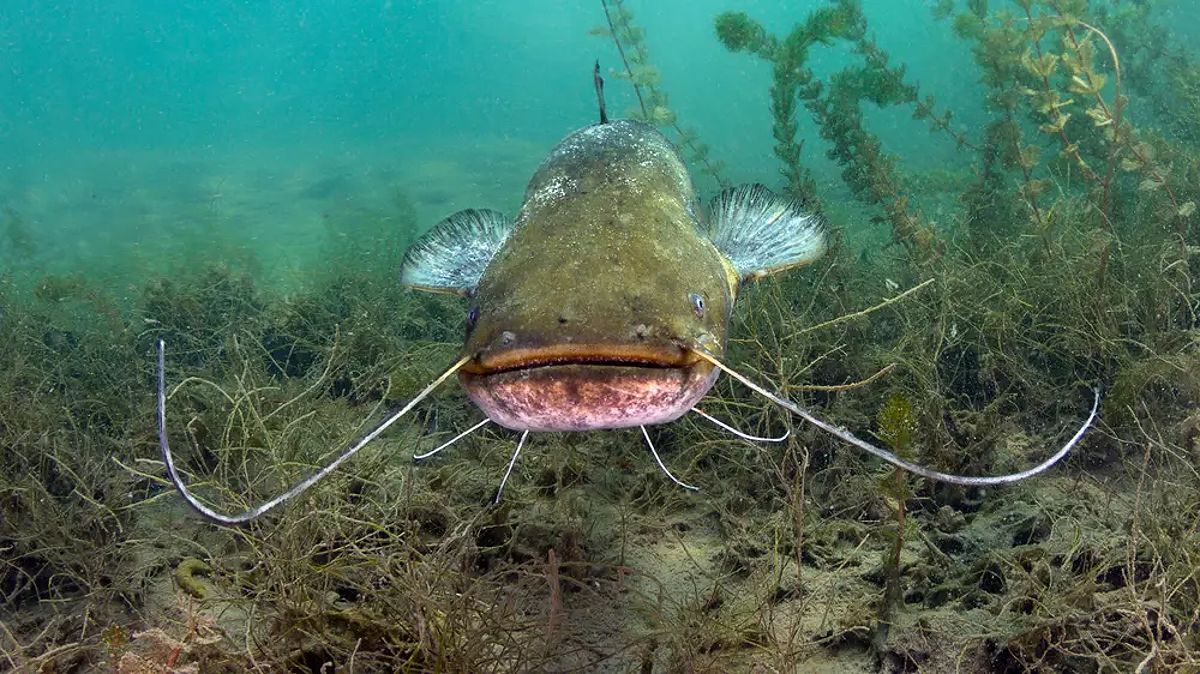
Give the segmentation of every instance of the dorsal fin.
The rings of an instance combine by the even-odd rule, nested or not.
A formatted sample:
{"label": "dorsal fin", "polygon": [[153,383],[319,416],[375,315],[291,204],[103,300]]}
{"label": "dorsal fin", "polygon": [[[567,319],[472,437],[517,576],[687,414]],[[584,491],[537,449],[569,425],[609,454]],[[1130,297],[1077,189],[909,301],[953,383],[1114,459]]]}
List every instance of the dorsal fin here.
{"label": "dorsal fin", "polygon": [[476,286],[490,261],[506,240],[512,229],[512,222],[498,211],[467,209],[448,216],[425,233],[406,251],[400,274],[402,284],[421,290],[466,295]]}
{"label": "dorsal fin", "polygon": [[826,251],[826,224],[821,216],[805,210],[799,201],[778,196],[761,184],[741,186],[725,190],[710,202],[707,221],[708,235],[715,246],[727,257],[742,280],[747,281],[773,273],[810,263],[821,257]]}
{"label": "dorsal fin", "polygon": [[599,113],[599,124],[607,124],[608,120],[603,92],[604,81],[600,74],[600,68],[598,58],[594,66],[594,85],[598,101]]}

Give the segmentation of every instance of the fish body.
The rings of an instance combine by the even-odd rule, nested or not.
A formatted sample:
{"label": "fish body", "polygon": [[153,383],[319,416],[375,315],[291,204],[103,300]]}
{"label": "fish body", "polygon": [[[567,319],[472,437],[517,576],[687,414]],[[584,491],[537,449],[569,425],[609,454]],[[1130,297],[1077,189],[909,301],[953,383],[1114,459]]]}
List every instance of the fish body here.
{"label": "fish body", "polygon": [[637,121],[619,120],[584,128],[566,137],[550,154],[531,179],[511,234],[484,271],[469,304],[472,317],[463,352],[472,358],[458,376],[473,401],[496,423],[518,430],[575,431],[665,423],[680,417],[708,391],[717,376],[712,364],[695,356],[689,345],[700,341],[719,353],[725,340],[737,279],[717,248],[699,232],[692,181],[678,153],[655,128]]}
{"label": "fish body", "polygon": [[[717,199],[718,207],[702,215],[687,167],[669,141],[650,125],[636,120],[618,120],[587,126],[568,135],[550,153],[529,182],[520,211],[510,224],[493,211],[468,211],[448,217],[408,250],[401,279],[412,287],[462,293],[470,299],[460,381],[472,400],[496,423],[520,431],[582,431],[672,422],[692,408],[714,384],[718,371],[695,351],[699,347],[718,357],[723,354],[731,313],[740,283],[772,266],[790,266],[815,259],[825,250],[824,231],[818,218],[759,186],[740,188]],[[767,259],[781,238],[803,239],[786,259]],[[734,235],[757,223],[765,248]]]}

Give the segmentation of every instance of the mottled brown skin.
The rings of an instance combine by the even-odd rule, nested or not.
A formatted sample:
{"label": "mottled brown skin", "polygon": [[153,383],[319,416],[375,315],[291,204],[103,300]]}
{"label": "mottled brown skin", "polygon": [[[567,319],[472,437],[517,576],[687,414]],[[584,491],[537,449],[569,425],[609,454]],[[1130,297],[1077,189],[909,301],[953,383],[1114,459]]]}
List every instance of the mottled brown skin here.
{"label": "mottled brown skin", "polygon": [[[645,123],[620,120],[575,131],[557,146],[531,180],[511,235],[489,264],[470,303],[478,313],[463,348],[470,361],[460,372],[460,381],[476,403],[497,423],[520,430],[587,430],[663,423],[682,416],[711,387],[716,375],[710,363],[694,355],[697,343],[718,357],[722,352],[738,281],[730,266],[697,227],[694,189],[685,166],[667,140]],[[692,296],[703,298],[704,311],[697,311]]]}

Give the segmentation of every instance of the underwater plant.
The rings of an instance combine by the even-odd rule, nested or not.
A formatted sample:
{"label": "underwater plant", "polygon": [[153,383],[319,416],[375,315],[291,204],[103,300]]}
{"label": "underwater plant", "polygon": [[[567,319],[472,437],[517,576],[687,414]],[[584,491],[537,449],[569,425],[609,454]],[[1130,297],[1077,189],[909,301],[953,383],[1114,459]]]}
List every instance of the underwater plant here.
{"label": "underwater plant", "polygon": [[[881,106],[912,104],[915,108],[914,116],[928,120],[932,128],[949,133],[960,146],[972,147],[966,138],[952,129],[950,113],[936,114],[932,97],[921,98],[916,87],[904,81],[904,67],[890,67],[888,55],[868,36],[865,17],[857,0],[838,0],[830,6],[818,8],[781,40],[743,12],[725,12],[713,22],[718,39],[729,51],[750,53],[773,64],[773,78],[770,95],[776,156],[780,159],[787,192],[801,199],[816,201],[815,184],[800,160],[804,142],[797,139],[796,107],[801,101],[819,125],[821,136],[831,144],[826,154],[843,166],[842,178],[857,197],[869,205],[882,208],[897,243],[905,247],[917,261],[928,261],[937,256],[939,244],[932,229],[917,213],[913,213],[908,198],[901,193],[892,158],[883,151],[879,139],[864,127],[861,108],[863,100]],[[861,66],[848,66],[832,76],[827,86],[816,79],[805,65],[810,47],[845,42],[864,60]]]}
{"label": "underwater plant", "polygon": [[[897,467],[890,478],[883,481],[883,489],[893,509],[894,523],[887,535],[892,539],[891,546],[883,562],[886,577],[884,593],[879,602],[878,623],[873,641],[875,649],[881,652],[884,648],[893,613],[902,599],[900,580],[901,553],[904,545],[907,522],[907,501],[911,497],[903,469]],[[913,442],[913,434],[917,427],[912,404],[903,394],[898,392],[891,395],[878,414],[879,436],[893,452],[902,457],[908,454]]]}
{"label": "underwater plant", "polygon": [[1123,55],[1124,83],[1139,96],[1129,102],[1162,124],[1172,141],[1185,144],[1193,151],[1200,145],[1200,138],[1193,122],[1200,113],[1200,59],[1184,46],[1167,39],[1145,40],[1143,36],[1162,33],[1159,3],[1123,3],[1099,4],[1089,8],[1094,12],[1096,25],[1103,25],[1116,50]]}
{"label": "underwater plant", "polygon": [[610,70],[611,75],[630,83],[638,102],[638,108],[629,112],[629,117],[642,120],[669,131],[674,142],[688,164],[696,168],[700,175],[709,176],[722,190],[731,186],[723,175],[725,168],[723,163],[710,157],[710,147],[701,141],[695,129],[682,126],[675,111],[669,104],[667,95],[661,86],[661,74],[651,63],[644,30],[635,23],[633,13],[622,0],[600,0],[608,24],[592,29],[591,34],[612,40],[621,58],[623,70]]}

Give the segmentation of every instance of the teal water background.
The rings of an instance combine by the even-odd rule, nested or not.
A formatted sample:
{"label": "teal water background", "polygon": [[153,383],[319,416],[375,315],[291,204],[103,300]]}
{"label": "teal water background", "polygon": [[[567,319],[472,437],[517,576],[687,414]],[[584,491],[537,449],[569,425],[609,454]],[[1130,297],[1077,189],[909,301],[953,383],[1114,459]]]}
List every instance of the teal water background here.
{"label": "teal water background", "polygon": [[[606,71],[621,66],[611,41],[588,33],[605,22],[600,2],[400,2],[151,2],[85,0],[76,2],[3,3],[0,11],[0,213],[26,230],[29,244],[4,255],[8,275],[74,274],[119,292],[147,277],[215,260],[252,265],[269,283],[292,288],[321,268],[333,241],[377,228],[410,227],[412,212],[420,230],[461,207],[489,207],[515,212],[526,180],[552,145],[565,134],[596,119],[590,67],[597,57]],[[781,34],[820,2],[629,0],[681,123],[696,128],[735,182],[779,183],[768,109],[769,66],[723,48],[714,36],[713,17],[728,9],[744,10]],[[957,114],[957,127],[975,133],[984,117],[977,67],[949,24],[932,19],[927,1],[867,0],[863,5],[877,42],[908,69],[909,78]],[[869,125],[907,170],[964,167],[950,138],[930,133],[905,107],[869,113]],[[824,198],[850,201],[804,112],[800,113],[807,163],[816,169]],[[810,64],[819,78],[845,64],[848,55],[841,49],[814,51]],[[608,92],[611,113],[620,114],[635,104],[628,84],[609,77]],[[849,221],[837,223],[853,235],[886,226]],[[1200,29],[1182,20],[1170,29],[1194,41]]]}

